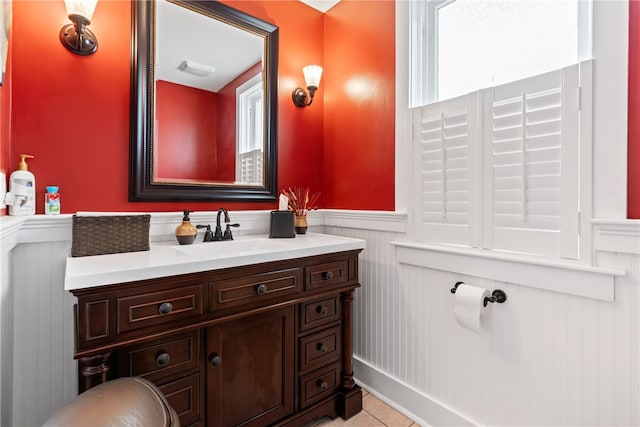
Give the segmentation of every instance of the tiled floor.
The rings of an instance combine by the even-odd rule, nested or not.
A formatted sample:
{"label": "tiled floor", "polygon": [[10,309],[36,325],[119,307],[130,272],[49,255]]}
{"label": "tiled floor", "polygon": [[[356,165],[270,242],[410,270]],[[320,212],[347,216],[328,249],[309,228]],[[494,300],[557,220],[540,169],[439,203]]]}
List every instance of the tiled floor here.
{"label": "tiled floor", "polygon": [[334,427],[338,426],[351,427],[418,427],[418,425],[411,420],[371,394],[363,389],[363,410],[355,416],[346,421],[339,418],[333,420],[319,421],[311,425],[314,427]]}

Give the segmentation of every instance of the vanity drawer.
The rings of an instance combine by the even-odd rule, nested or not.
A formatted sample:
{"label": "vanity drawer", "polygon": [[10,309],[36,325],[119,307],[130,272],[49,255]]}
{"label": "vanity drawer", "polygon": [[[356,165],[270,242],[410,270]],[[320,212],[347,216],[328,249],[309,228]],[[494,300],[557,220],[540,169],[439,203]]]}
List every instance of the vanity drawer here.
{"label": "vanity drawer", "polygon": [[210,311],[214,312],[244,305],[260,305],[268,303],[278,298],[299,293],[302,288],[302,277],[301,268],[295,268],[273,271],[252,275],[210,282]]}
{"label": "vanity drawer", "polygon": [[321,326],[334,322],[339,321],[340,317],[339,302],[339,295],[335,296],[316,300],[301,304],[299,314],[299,330],[302,332]]}
{"label": "vanity drawer", "polygon": [[323,289],[329,287],[342,285],[348,281],[348,268],[347,259],[325,263],[312,265],[305,267],[305,290],[312,290]]}
{"label": "vanity drawer", "polygon": [[314,402],[332,394],[338,390],[340,385],[340,368],[338,363],[329,366],[307,374],[300,377],[300,406],[304,407]]}
{"label": "vanity drawer", "polygon": [[334,327],[299,339],[300,357],[300,372],[305,372],[326,364],[339,360],[341,352],[341,340],[340,327]]}
{"label": "vanity drawer", "polygon": [[119,333],[189,318],[202,315],[203,311],[202,296],[202,285],[197,284],[187,286],[127,296],[117,296],[117,329]]}
{"label": "vanity drawer", "polygon": [[198,367],[200,351],[199,347],[198,330],[174,335],[166,338],[127,348],[118,352],[118,369],[120,376],[144,376],[153,381]]}
{"label": "vanity drawer", "polygon": [[171,407],[175,410],[179,417],[181,426],[187,426],[202,420],[204,415],[203,410],[200,375],[198,372],[183,378],[162,384],[158,386],[166,398]]}

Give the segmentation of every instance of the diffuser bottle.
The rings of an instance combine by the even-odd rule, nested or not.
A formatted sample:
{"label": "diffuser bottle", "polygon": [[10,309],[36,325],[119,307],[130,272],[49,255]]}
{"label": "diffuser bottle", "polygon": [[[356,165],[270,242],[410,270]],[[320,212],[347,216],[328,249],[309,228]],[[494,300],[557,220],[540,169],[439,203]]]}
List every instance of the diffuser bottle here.
{"label": "diffuser bottle", "polygon": [[33,156],[25,154],[20,154],[20,160],[18,164],[18,169],[10,175],[9,184],[9,191],[7,201],[9,208],[9,215],[17,216],[34,215],[36,206],[35,193],[35,175],[29,171],[25,158],[33,158]]}

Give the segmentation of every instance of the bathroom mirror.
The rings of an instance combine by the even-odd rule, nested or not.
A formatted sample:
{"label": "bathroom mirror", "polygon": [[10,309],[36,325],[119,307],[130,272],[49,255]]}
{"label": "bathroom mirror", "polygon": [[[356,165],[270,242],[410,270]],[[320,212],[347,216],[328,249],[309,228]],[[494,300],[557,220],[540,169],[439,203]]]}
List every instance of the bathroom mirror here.
{"label": "bathroom mirror", "polygon": [[209,200],[275,201],[277,194],[277,96],[278,27],[216,1],[153,0],[132,2],[132,9],[130,185],[129,197],[131,201]]}

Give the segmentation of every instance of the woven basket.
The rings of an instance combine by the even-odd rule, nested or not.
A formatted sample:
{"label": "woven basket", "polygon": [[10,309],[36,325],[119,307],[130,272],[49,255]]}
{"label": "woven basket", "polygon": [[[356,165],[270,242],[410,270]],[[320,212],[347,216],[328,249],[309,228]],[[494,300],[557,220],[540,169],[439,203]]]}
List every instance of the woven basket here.
{"label": "woven basket", "polygon": [[150,215],[94,216],[80,216],[74,215],[72,225],[72,243],[71,256],[76,257],[150,250],[149,249],[149,233]]}

